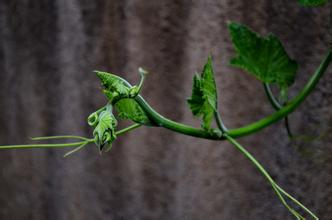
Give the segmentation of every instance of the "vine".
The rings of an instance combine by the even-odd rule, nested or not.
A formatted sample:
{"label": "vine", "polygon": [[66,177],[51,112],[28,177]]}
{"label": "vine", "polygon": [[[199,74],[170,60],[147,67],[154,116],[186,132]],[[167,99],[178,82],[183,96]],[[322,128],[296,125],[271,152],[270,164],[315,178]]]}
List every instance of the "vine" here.
{"label": "vine", "polygon": [[[217,92],[211,56],[208,58],[201,73],[194,76],[193,81],[192,95],[187,101],[193,115],[202,119],[201,129],[167,119],[157,112],[148,104],[140,94],[143,85],[148,72],[139,67],[141,79],[137,86],[133,86],[124,79],[116,75],[107,72],[95,71],[104,88],[103,92],[108,100],[106,106],[92,113],[88,118],[88,123],[93,129],[93,138],[88,138],[77,136],[56,136],[31,138],[35,141],[42,141],[54,139],[71,139],[76,141],[70,143],[48,144],[41,143],[26,145],[16,145],[0,146],[0,149],[56,148],[75,148],[64,155],[68,156],[82,149],[91,143],[95,143],[100,152],[109,151],[117,137],[133,130],[141,126],[158,127],[163,127],[178,133],[206,139],[210,139],[218,141],[227,140],[246,157],[250,160],[258,170],[267,180],[281,202],[296,219],[306,219],[287,201],[291,201],[314,219],[319,219],[316,215],[284,190],[276,183],[265,169],[235,138],[253,134],[275,123],[281,119],[285,119],[286,128],[290,137],[292,136],[287,119],[289,114],[295,111],[316,86],[319,80],[326,71],[332,59],[332,50],[329,45],[326,55],[317,69],[302,90],[293,99],[289,100],[288,91],[294,82],[298,67],[296,61],[290,58],[278,38],[273,33],[265,37],[261,36],[242,24],[230,22],[228,26],[236,55],[231,59],[230,64],[247,72],[262,82],[268,99],[276,112],[262,119],[240,128],[230,129],[225,126],[219,113],[217,99]],[[323,6],[328,0],[297,0],[304,6]],[[128,119],[132,121],[132,125],[121,130],[117,130],[117,122],[122,119]],[[279,98],[275,97],[271,90],[273,84],[279,89]],[[115,108],[118,114],[112,113]],[[212,126],[215,122],[216,127]]]}

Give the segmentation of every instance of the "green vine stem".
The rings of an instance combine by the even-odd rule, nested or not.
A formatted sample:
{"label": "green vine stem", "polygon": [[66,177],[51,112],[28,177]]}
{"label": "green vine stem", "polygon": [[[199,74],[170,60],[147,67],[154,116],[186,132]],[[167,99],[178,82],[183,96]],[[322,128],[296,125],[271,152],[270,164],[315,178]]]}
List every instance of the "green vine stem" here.
{"label": "green vine stem", "polygon": [[[79,142],[68,143],[56,144],[36,144],[18,145],[12,145],[0,146],[0,149],[23,149],[40,148],[64,148],[73,147],[77,147],[85,143],[88,142],[86,141],[83,141]],[[87,141],[90,143],[94,142],[93,141],[93,139]]]}
{"label": "green vine stem", "polygon": [[[332,59],[332,50],[329,50],[327,54],[317,69],[308,82],[298,95],[288,102],[289,103],[274,113],[258,121],[248,125],[235,129],[231,129],[226,132],[229,136],[235,138],[245,136],[256,132],[268,126],[285,117],[296,109],[305,99],[312,91],[315,87],[324,73],[327,69]],[[166,128],[182,134],[188,135],[196,137],[209,139],[216,140],[222,140],[226,139],[224,135],[220,136],[216,134],[212,134],[202,129],[197,128],[173,121],[161,115],[157,112],[144,100],[142,96],[139,95],[135,97],[136,101],[147,114],[152,121],[158,126]],[[125,82],[127,86],[131,86],[130,84],[119,77],[119,79]]]}
{"label": "green vine stem", "polygon": [[299,213],[289,206],[284,197],[285,196],[296,204],[298,205],[309,214],[316,220],[318,220],[318,217],[314,214],[307,208],[301,203],[293,197],[291,196],[278,185],[276,183],[269,174],[264,168],[241,144],[240,145],[237,141],[227,134],[224,134],[225,138],[232,144],[242,153],[251,161],[262,174],[269,182],[275,192],[285,207],[298,219],[305,219],[304,217],[299,214]]}
{"label": "green vine stem", "polygon": [[268,83],[263,83],[264,90],[269,101],[272,106],[275,110],[278,110],[282,108],[282,106],[279,102],[275,97],[272,92],[270,87]]}
{"label": "green vine stem", "polygon": [[[274,109],[278,111],[279,110],[281,109],[283,105],[281,105],[277,99],[275,97],[272,92],[269,84],[267,83],[263,83],[264,89],[267,97],[270,103]],[[285,118],[285,125],[287,133],[289,137],[289,138],[293,138],[293,135],[290,128],[288,117],[288,114]]]}
{"label": "green vine stem", "polygon": [[[296,97],[295,97],[284,106],[277,111],[270,115],[260,120],[248,125],[239,128],[227,130],[223,133],[233,138],[245,136],[256,132],[268,126],[285,117],[296,109],[305,99],[312,91],[315,87],[324,73],[327,69],[332,59],[332,50],[329,50],[327,54],[315,72],[304,87]],[[221,135],[218,133],[208,132],[200,128],[196,128],[191,126],[176,122],[165,117],[160,114],[153,109],[144,99],[141,95],[137,95],[135,99],[140,106],[146,113],[155,126],[163,127],[179,133],[191,136],[208,139],[217,140],[225,140],[225,135]],[[132,87],[130,83],[118,76],[113,75],[120,80],[129,87]],[[220,125],[219,127],[220,131],[223,132]]]}
{"label": "green vine stem", "polygon": [[31,140],[36,141],[50,140],[55,139],[78,139],[86,141],[90,139],[84,137],[71,135],[62,135],[60,136],[50,136],[34,137],[30,138]]}
{"label": "green vine stem", "polygon": [[[92,143],[96,140],[84,137],[71,135],[63,135],[59,136],[54,136],[36,137],[30,138],[34,141],[39,141],[65,139],[78,139],[83,141],[69,143],[49,144],[37,144],[17,145],[8,145],[0,146],[0,149],[22,149],[43,148],[71,148],[75,147],[75,149],[65,154],[65,156],[67,156],[81,149],[87,145]],[[140,124],[134,124],[130,126],[116,132],[116,135],[119,136],[124,134],[141,126]]]}
{"label": "green vine stem", "polygon": [[135,124],[134,124],[121,130],[116,132],[117,137],[118,136],[126,133],[139,127],[143,125],[137,123]]}
{"label": "green vine stem", "polygon": [[215,110],[214,115],[216,122],[217,126],[221,132],[221,134],[226,133],[227,131],[227,129],[222,120],[219,112],[217,110],[216,112]]}

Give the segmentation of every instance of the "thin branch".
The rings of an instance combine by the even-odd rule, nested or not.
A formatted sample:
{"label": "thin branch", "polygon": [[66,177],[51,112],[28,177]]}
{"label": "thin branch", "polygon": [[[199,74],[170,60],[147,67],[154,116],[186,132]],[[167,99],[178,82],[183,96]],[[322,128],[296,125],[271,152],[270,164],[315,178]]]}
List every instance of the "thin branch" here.
{"label": "thin branch", "polygon": [[34,141],[50,140],[53,139],[76,139],[85,140],[85,141],[89,139],[84,137],[79,136],[69,135],[63,135],[59,136],[50,136],[34,137],[29,138]]}
{"label": "thin branch", "polygon": [[261,173],[269,182],[272,187],[276,193],[280,200],[284,205],[293,215],[299,219],[306,219],[302,216],[296,211],[288,205],[282,194],[286,196],[291,200],[298,205],[315,219],[319,218],[316,216],[307,208],[301,203],[293,197],[291,196],[278,185],[276,183],[265,169],[248,151],[240,144],[234,139],[228,135],[226,133],[225,135],[226,139],[232,144],[245,156],[250,160]]}
{"label": "thin branch", "polygon": [[[263,83],[264,89],[267,97],[270,103],[274,109],[278,111],[279,110],[283,107],[283,105],[279,103],[279,102],[274,95],[270,88],[269,84],[265,83]],[[286,116],[285,119],[285,126],[287,133],[290,139],[291,137],[292,139],[293,135],[291,131],[289,123],[288,116]]]}
{"label": "thin branch", "polygon": [[118,136],[128,132],[137,128],[141,126],[142,125],[137,123],[135,124],[134,124],[121,130],[116,132],[117,137]]}
{"label": "thin branch", "polygon": [[218,111],[216,111],[215,110],[214,115],[216,122],[217,126],[220,130],[222,133],[222,134],[227,132],[227,129],[222,120],[220,115]]}

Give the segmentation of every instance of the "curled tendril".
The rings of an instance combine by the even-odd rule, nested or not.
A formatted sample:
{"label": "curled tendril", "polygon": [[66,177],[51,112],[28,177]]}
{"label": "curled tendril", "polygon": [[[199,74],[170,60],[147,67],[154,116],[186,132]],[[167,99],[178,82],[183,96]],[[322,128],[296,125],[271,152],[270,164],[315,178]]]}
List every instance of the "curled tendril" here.
{"label": "curled tendril", "polygon": [[97,112],[92,113],[90,116],[89,115],[87,122],[88,120],[88,124],[93,127],[96,127],[98,123],[98,118],[99,116]]}

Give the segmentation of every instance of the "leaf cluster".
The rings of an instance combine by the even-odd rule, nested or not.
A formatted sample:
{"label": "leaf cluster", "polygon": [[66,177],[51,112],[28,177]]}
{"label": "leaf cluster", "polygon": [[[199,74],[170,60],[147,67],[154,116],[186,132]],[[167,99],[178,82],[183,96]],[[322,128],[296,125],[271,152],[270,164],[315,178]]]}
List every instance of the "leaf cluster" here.
{"label": "leaf cluster", "polygon": [[[280,89],[282,96],[287,98],[287,92],[289,87],[294,83],[295,77],[298,67],[297,63],[289,57],[279,39],[275,35],[270,34],[266,37],[261,36],[245,26],[231,21],[228,26],[235,51],[236,51],[236,56],[230,60],[230,64],[247,72],[263,83],[272,84],[277,85]],[[203,121],[201,126],[206,130],[211,130],[211,123],[218,113],[217,94],[215,79],[211,57],[209,57],[207,62],[204,66],[203,70],[200,75],[196,74],[193,79],[193,84],[192,95],[187,101],[194,116],[201,116]]]}
{"label": "leaf cluster", "polygon": [[91,114],[88,118],[88,124],[94,128],[93,134],[94,138],[94,140],[100,151],[102,151],[105,145],[106,147],[106,151],[110,150],[112,146],[112,142],[116,139],[116,135],[115,132],[117,124],[117,121],[112,112],[112,105],[108,104],[104,109],[98,112],[95,112]]}

